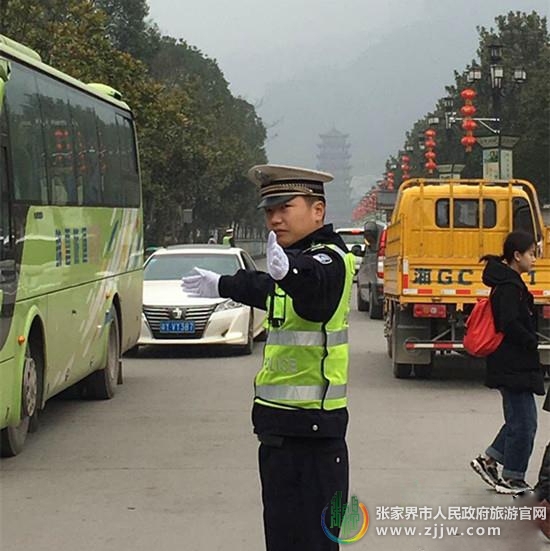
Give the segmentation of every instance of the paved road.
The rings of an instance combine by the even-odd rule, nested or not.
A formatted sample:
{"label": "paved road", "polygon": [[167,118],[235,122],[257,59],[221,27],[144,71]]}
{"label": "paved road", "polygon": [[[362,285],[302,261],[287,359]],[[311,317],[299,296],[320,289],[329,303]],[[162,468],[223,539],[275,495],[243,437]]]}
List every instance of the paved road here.
{"label": "paved road", "polygon": [[[261,344],[250,357],[211,355],[175,350],[146,350],[139,358],[124,360],[125,383],[111,402],[51,401],[43,417],[40,432],[32,435],[22,456],[0,463],[0,551],[66,551],[172,551],[176,549],[199,551],[262,551],[263,539],[256,457],[258,444],[251,433],[250,412],[251,381],[261,359]],[[350,549],[401,550],[550,550],[528,523],[484,521],[459,522],[447,519],[429,519],[404,522],[377,519],[377,507],[424,507],[447,516],[449,506],[518,506],[517,500],[493,494],[469,469],[468,460],[486,446],[502,422],[498,394],[483,387],[480,369],[458,358],[437,369],[432,380],[394,380],[386,354],[381,322],[370,321],[365,314],[353,311],[351,318],[350,430],[351,490],[370,510],[371,525],[365,537]],[[436,525],[482,528],[501,526],[502,536],[461,537],[424,535],[408,536],[377,535],[376,528],[404,525],[423,530]],[[550,415],[541,413],[537,443],[528,479],[534,482],[544,443],[550,433]]]}

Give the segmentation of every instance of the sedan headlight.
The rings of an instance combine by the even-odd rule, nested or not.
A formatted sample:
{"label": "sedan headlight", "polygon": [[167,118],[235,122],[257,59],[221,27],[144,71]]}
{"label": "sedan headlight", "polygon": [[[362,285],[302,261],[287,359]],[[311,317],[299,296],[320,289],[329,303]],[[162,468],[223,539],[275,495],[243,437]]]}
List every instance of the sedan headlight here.
{"label": "sedan headlight", "polygon": [[229,299],[219,304],[218,304],[214,311],[215,312],[220,312],[233,309],[242,307],[244,305],[231,299]]}

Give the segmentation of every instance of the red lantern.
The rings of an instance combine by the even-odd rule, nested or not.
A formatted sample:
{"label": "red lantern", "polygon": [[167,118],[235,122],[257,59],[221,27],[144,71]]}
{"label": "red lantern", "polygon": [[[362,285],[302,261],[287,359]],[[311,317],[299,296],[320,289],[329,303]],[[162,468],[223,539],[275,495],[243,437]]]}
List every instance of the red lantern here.
{"label": "red lantern", "polygon": [[462,98],[466,101],[470,101],[474,99],[477,95],[476,91],[470,88],[465,88],[467,89],[462,90],[460,94]]}
{"label": "red lantern", "polygon": [[427,151],[424,155],[426,159],[431,160],[435,160],[436,158],[436,153],[433,151]]}
{"label": "red lantern", "polygon": [[462,121],[462,128],[466,131],[472,131],[476,129],[478,125],[477,124],[473,119],[468,118]]}
{"label": "red lantern", "polygon": [[475,136],[465,136],[461,139],[461,143],[466,149],[471,151],[471,149],[477,142],[477,140]]}
{"label": "red lantern", "polygon": [[465,117],[472,117],[477,111],[477,109],[472,105],[466,105],[461,108],[461,114]]}
{"label": "red lantern", "polygon": [[429,139],[425,141],[425,145],[426,149],[430,150],[435,148],[436,144],[435,140],[434,140],[430,138],[431,139]]}
{"label": "red lantern", "polygon": [[426,161],[425,166],[429,173],[432,173],[437,167],[437,165],[435,161],[431,160],[427,162]]}

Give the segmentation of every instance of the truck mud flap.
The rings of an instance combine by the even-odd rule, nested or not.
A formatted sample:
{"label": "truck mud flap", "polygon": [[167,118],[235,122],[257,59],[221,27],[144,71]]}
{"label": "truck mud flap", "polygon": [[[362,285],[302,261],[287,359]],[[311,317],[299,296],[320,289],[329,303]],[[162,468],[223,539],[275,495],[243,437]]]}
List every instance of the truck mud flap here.
{"label": "truck mud flap", "polygon": [[427,341],[431,339],[430,328],[430,319],[414,318],[409,310],[403,310],[395,309],[394,314],[392,328],[392,338],[394,339],[393,358],[394,362],[422,365],[431,364],[432,351],[426,349],[414,350],[407,350],[406,343],[413,341]]}

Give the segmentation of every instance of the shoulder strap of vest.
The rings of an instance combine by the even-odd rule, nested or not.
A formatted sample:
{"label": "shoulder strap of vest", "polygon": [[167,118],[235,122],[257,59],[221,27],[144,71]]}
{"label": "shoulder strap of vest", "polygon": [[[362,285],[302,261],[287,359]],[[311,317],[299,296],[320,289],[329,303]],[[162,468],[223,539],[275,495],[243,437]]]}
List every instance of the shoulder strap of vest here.
{"label": "shoulder strap of vest", "polygon": [[303,252],[315,252],[315,251],[324,249],[328,248],[335,252],[343,259],[345,259],[346,255],[349,254],[343,251],[337,246],[333,244],[315,244],[310,247]]}

